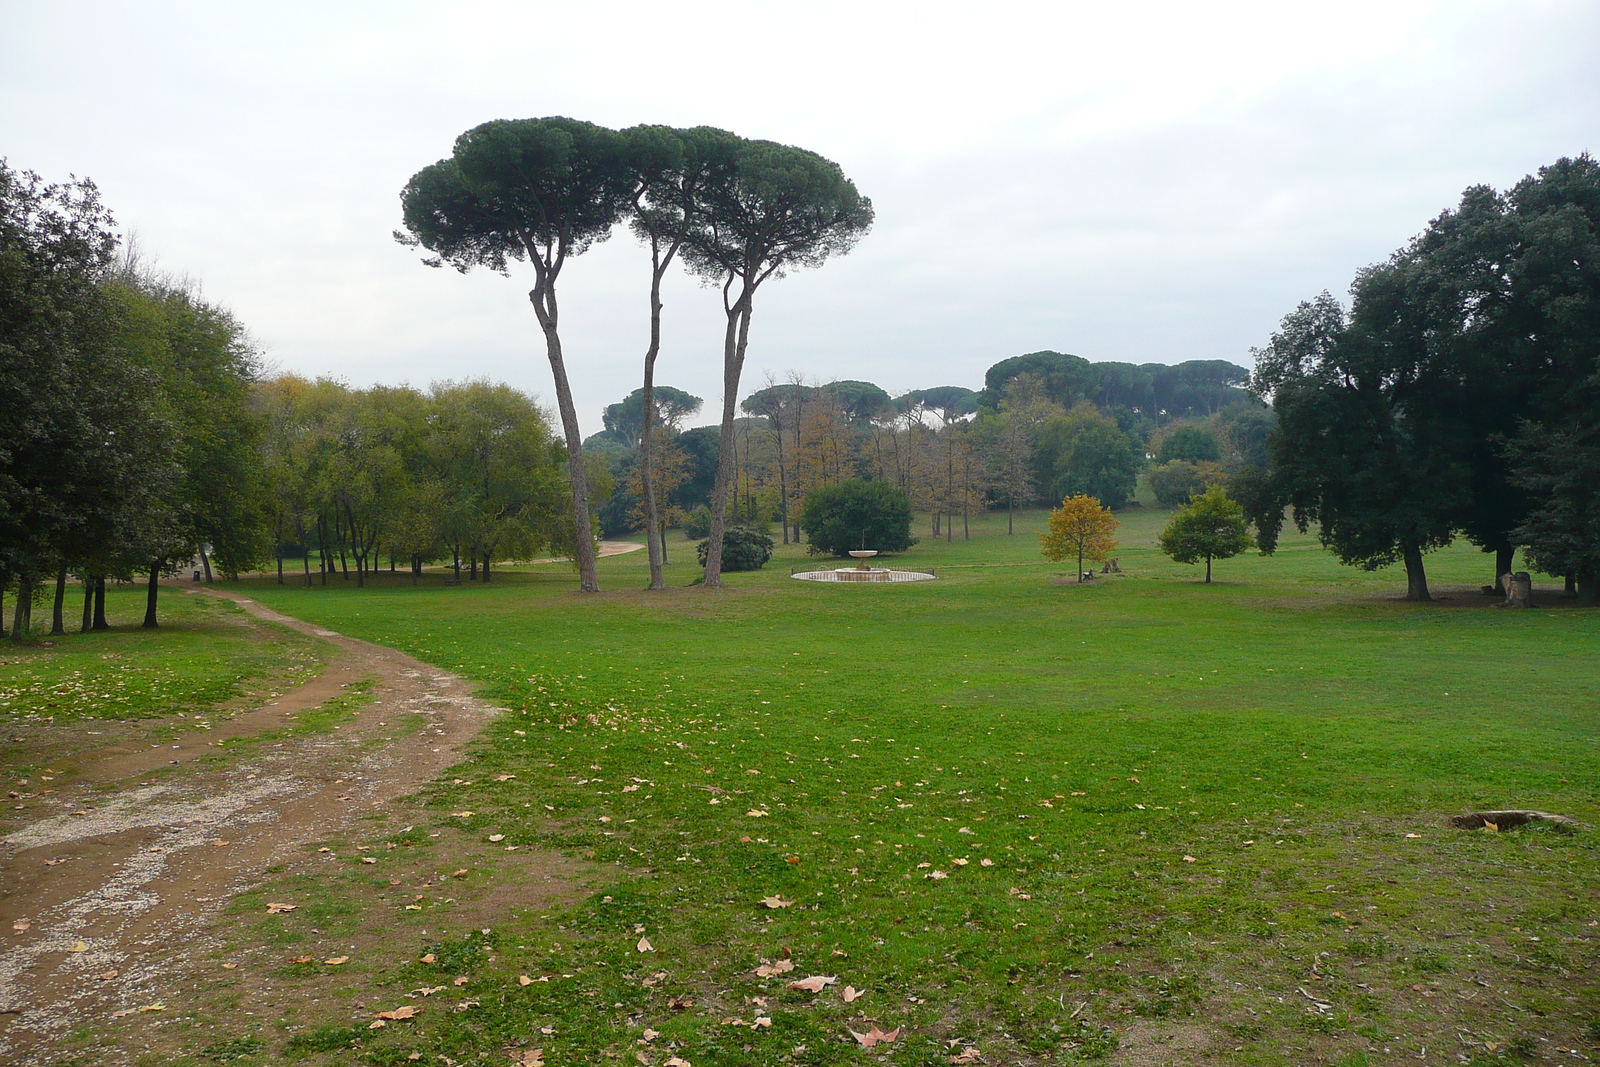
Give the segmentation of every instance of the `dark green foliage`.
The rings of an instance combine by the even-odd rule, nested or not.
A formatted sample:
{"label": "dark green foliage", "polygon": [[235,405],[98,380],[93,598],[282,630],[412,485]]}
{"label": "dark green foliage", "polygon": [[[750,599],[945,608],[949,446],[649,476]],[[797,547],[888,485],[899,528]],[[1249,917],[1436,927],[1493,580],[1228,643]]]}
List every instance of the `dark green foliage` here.
{"label": "dark green foliage", "polygon": [[1163,464],[1175,461],[1202,462],[1220,462],[1221,452],[1217,440],[1210,432],[1195,426],[1179,426],[1162,439],[1156,458],[1156,463]]}
{"label": "dark green foliage", "polygon": [[[643,424],[643,389],[636,389],[620,402],[607,406],[603,413],[603,421],[607,431],[628,448],[638,448]],[[675,430],[683,421],[699,411],[703,403],[701,398],[670,386],[654,385],[653,392],[656,411],[655,424],[669,427]]]}
{"label": "dark green foliage", "polygon": [[1226,474],[1221,464],[1209,462],[1196,463],[1185,460],[1174,460],[1149,469],[1146,476],[1158,503],[1166,507],[1179,507],[1186,503],[1194,494],[1202,492],[1211,485],[1226,481]]}
{"label": "dark green foliage", "polygon": [[1600,588],[1600,429],[1581,436],[1528,423],[1509,448],[1514,472],[1536,501],[1524,523],[1511,532],[1515,541],[1525,545],[1529,564],[1548,574],[1574,576],[1580,595],[1592,602]]}
{"label": "dark green foliage", "polygon": [[850,423],[866,423],[889,407],[891,403],[889,395],[881,388],[869,382],[850,380],[835,380],[819,388],[823,395],[836,403]]}
{"label": "dark green foliage", "polygon": [[682,529],[684,536],[689,539],[705,539],[709,534],[711,519],[710,509],[704,505],[700,505],[688,513],[683,520]]}
{"label": "dark green foliage", "polygon": [[1104,506],[1114,509],[1124,507],[1133,493],[1142,459],[1129,437],[1115,423],[1084,401],[1065,414],[1049,417],[1035,431],[1037,484],[1044,499],[1058,500],[1081,494],[1096,497]]}
{"label": "dark green foliage", "polygon": [[[745,526],[733,526],[724,531],[723,542],[722,571],[752,571],[761,569],[772,556],[774,545],[772,538],[758,530]],[[709,540],[703,540],[696,546],[700,564],[704,567],[709,549]]]}
{"label": "dark green foliage", "polygon": [[1211,582],[1213,560],[1230,558],[1245,550],[1251,544],[1243,508],[1226,495],[1221,485],[1213,485],[1203,493],[1194,497],[1190,503],[1176,511],[1158,539],[1161,550],[1179,563],[1194,563],[1204,558],[1206,564],[1205,582]]}
{"label": "dark green foliage", "polygon": [[979,393],[961,386],[948,385],[924,389],[911,390],[894,401],[901,410],[909,410],[919,406],[937,413],[944,422],[948,423],[959,417],[978,411]]}
{"label": "dark green foliage", "polygon": [[902,552],[914,543],[910,533],[911,505],[905,493],[886,482],[851,480],[836,485],[814,489],[806,496],[800,522],[810,543],[810,552],[845,557],[850,550],[871,549],[883,552]]}
{"label": "dark green foliage", "polygon": [[1068,408],[1085,399],[1122,421],[1128,415],[1160,422],[1176,418],[1201,418],[1213,415],[1230,404],[1247,401],[1248,370],[1224,360],[1193,360],[1174,365],[1091,362],[1080,357],[1047,350],[1006,359],[988,368],[979,402],[985,408],[995,408],[1008,383],[1027,373],[1042,380],[1046,396]]}

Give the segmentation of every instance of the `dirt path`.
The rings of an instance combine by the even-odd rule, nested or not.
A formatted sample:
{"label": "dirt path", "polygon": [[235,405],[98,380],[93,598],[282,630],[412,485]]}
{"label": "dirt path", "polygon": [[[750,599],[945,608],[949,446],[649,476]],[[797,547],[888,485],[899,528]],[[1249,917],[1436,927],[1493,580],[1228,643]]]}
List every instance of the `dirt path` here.
{"label": "dirt path", "polygon": [[[273,612],[244,596],[213,588],[204,592],[234,600],[253,616],[320,638],[333,648],[323,674],[262,707],[216,723],[202,741],[148,748],[120,745],[77,752],[57,794],[32,805],[33,820],[6,835],[0,855],[0,1063],[49,1063],[57,1040],[87,1023],[109,1020],[117,1010],[159,1002],[173,986],[174,970],[208,951],[207,932],[231,897],[261,879],[267,868],[304,855],[304,842],[336,837],[394,799],[414,792],[462,757],[462,749],[498,711],[473,698],[465,681],[398,652],[331,632]],[[349,687],[372,680],[371,700],[332,732],[256,744],[230,754],[219,743],[293,725],[298,713],[319,707]],[[179,772],[147,778],[153,771],[176,764]]]}

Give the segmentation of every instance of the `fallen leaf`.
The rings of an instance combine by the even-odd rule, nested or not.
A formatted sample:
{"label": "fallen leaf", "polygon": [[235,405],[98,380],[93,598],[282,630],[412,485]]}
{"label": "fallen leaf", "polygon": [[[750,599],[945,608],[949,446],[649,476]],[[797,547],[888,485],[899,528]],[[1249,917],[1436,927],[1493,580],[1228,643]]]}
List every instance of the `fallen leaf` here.
{"label": "fallen leaf", "polygon": [[421,987],[413,992],[423,997],[427,997],[442,991],[447,987],[444,986],[436,986],[432,987]]}
{"label": "fallen leaf", "polygon": [[515,779],[517,775],[511,774],[496,775],[494,780],[502,782]]}
{"label": "fallen leaf", "polygon": [[533,984],[534,980],[529,975],[523,974],[518,977],[518,984],[525,987],[526,986]]}
{"label": "fallen leaf", "polygon": [[424,955],[420,958],[420,962],[426,963],[430,964],[436,962],[437,957],[432,952]]}
{"label": "fallen leaf", "polygon": [[295,964],[304,964],[313,962],[313,956],[303,955],[290,958],[289,962]]}
{"label": "fallen leaf", "polygon": [[423,1009],[414,1005],[404,1005],[392,1010],[376,1013],[375,1018],[379,1020],[398,1021],[410,1019],[419,1015]]}
{"label": "fallen leaf", "polygon": [[453,986],[460,987],[466,985],[470,980],[468,976],[459,976],[453,980]]}
{"label": "fallen leaf", "polygon": [[865,990],[857,990],[852,986],[847,985],[841,993],[841,997],[845,1003],[851,1003],[865,995]]}
{"label": "fallen leaf", "polygon": [[1196,858],[1190,855],[1185,854],[1182,858],[1183,862],[1190,863],[1197,862]]}
{"label": "fallen leaf", "polygon": [[31,920],[20,919],[13,921],[13,931],[22,932],[28,930],[31,925]]}
{"label": "fallen leaf", "polygon": [[647,937],[641,937],[636,946],[638,952],[643,953],[649,953],[655,951]]}
{"label": "fallen leaf", "polygon": [[460,812],[451,813],[451,817],[464,818],[470,817],[476,813],[469,811],[462,811]]}
{"label": "fallen leaf", "polygon": [[87,942],[79,941],[72,944],[67,951],[73,953],[79,953],[89,951],[90,946]]}
{"label": "fallen leaf", "polygon": [[158,1002],[143,1006],[137,1009],[139,1013],[164,1011],[166,1007],[164,1003]]}
{"label": "fallen leaf", "polygon": [[542,1056],[543,1048],[535,1048],[518,1053],[512,1052],[512,1061],[515,1067],[546,1067]]}
{"label": "fallen leaf", "polygon": [[769,815],[768,812],[755,809],[750,809],[747,813],[747,817],[765,817]]}
{"label": "fallen leaf", "polygon": [[664,1062],[663,1067],[692,1067],[690,1062],[674,1055]]}
{"label": "fallen leaf", "polygon": [[646,1043],[652,1042],[655,1038],[659,1036],[659,1031],[646,1027],[642,1033],[641,1040]]}
{"label": "fallen leaf", "polygon": [[238,964],[233,962],[226,962],[221,965],[224,969],[237,969]]}
{"label": "fallen leaf", "polygon": [[795,966],[791,959],[781,959],[773,963],[763,963],[755,969],[755,974],[762,978],[773,977],[794,970]]}
{"label": "fallen leaf", "polygon": [[488,839],[492,843],[498,843],[504,840],[504,834],[491,834]]}
{"label": "fallen leaf", "polygon": [[800,991],[806,991],[814,993],[819,993],[828,985],[836,983],[836,976],[812,976],[789,983],[788,989]]}
{"label": "fallen leaf", "polygon": [[1415,833],[1408,833],[1404,835],[1408,839],[1420,839],[1422,835]]}
{"label": "fallen leaf", "polygon": [[951,863],[956,866],[965,866],[969,864],[969,860],[965,858],[954,858]]}
{"label": "fallen leaf", "polygon": [[133,1008],[119,1010],[112,1013],[112,1018],[122,1018],[136,1013],[139,1009]]}
{"label": "fallen leaf", "polygon": [[871,1048],[880,1043],[889,1043],[895,1041],[901,1033],[899,1026],[888,1033],[881,1030],[875,1023],[866,1034],[851,1030],[849,1031],[862,1047]]}
{"label": "fallen leaf", "polygon": [[323,960],[324,965],[334,966],[338,966],[348,962],[349,956],[337,956]]}
{"label": "fallen leaf", "polygon": [[981,1055],[976,1047],[965,1047],[958,1055],[950,1057],[950,1063],[954,1065],[962,1065],[975,1063],[981,1061]]}
{"label": "fallen leaf", "polygon": [[119,976],[119,972],[114,970],[112,971],[105,972],[97,976],[98,980],[106,981],[114,979]]}
{"label": "fallen leaf", "polygon": [[51,867],[59,865],[67,861],[63,859],[52,859],[50,860],[45,860],[44,864]]}
{"label": "fallen leaf", "polygon": [[991,867],[995,865],[992,860],[988,858],[985,858],[980,861],[980,865],[983,867]]}
{"label": "fallen leaf", "polygon": [[466,877],[469,872],[467,869],[460,869],[453,871],[451,877],[460,878]]}
{"label": "fallen leaf", "polygon": [[929,862],[921,862],[916,865],[917,869],[926,869],[931,867],[933,865]]}
{"label": "fallen leaf", "polygon": [[376,864],[377,860],[375,857],[363,857],[360,861],[364,864]]}
{"label": "fallen leaf", "polygon": [[1499,832],[1499,828],[1498,824],[1485,818],[1484,823],[1484,830],[1491,832]]}
{"label": "fallen leaf", "polygon": [[266,910],[268,914],[278,914],[292,912],[298,909],[298,905],[283,903],[269,903]]}
{"label": "fallen leaf", "polygon": [[772,1020],[770,1016],[758,1016],[753,1019],[751,1025],[753,1029],[757,1029],[770,1028],[772,1024]]}
{"label": "fallen leaf", "polygon": [[777,909],[790,907],[795,901],[784,901],[778,896],[768,896],[759,901],[769,909]]}
{"label": "fallen leaf", "polygon": [[947,872],[935,869],[929,873],[926,877],[933,880],[940,880],[947,879],[949,876]]}

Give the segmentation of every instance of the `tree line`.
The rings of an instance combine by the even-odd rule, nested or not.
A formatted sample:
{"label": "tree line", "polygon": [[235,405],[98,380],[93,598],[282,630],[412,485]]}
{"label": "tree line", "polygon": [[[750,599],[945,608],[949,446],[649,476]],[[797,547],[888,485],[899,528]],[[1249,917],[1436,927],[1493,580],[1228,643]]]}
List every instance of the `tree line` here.
{"label": "tree line", "polygon": [[[1056,503],[1075,494],[1090,494],[1118,509],[1131,501],[1140,472],[1147,470],[1163,502],[1187,500],[1190,492],[1260,460],[1273,413],[1241,388],[1249,376],[1242,367],[1220,361],[1194,361],[1153,371],[1128,364],[1099,364],[1061,353],[1039,352],[1004,360],[989,369],[984,390],[947,386],[911,390],[896,397],[869,381],[809,382],[797,371],[781,382],[772,378],[743,400],[734,433],[734,484],[728,511],[733,522],[779,525],[783,543],[801,540],[804,504],[810,493],[856,479],[883,481],[897,487],[928,520],[930,537],[970,536],[970,517],[980,511]],[[665,499],[664,523],[702,537],[699,509],[710,510],[710,473],[718,459],[712,428],[677,429],[699,409],[700,399],[673,388],[671,407],[657,425],[656,454],[662,457]],[[606,429],[583,442],[589,454],[604,458],[615,476],[617,492],[601,511],[602,530],[613,537],[640,528],[644,521],[638,470],[638,390],[606,411]],[[1134,377],[1139,387],[1112,391]]]}
{"label": "tree line", "polygon": [[1558,160],[1503,192],[1475,185],[1406,246],[1357,274],[1347,306],[1326,292],[1294,309],[1257,355],[1249,389],[1271,403],[1279,422],[1267,441],[1267,462],[1230,487],[1257,525],[1261,550],[1272,551],[1286,513],[1302,532],[1315,523],[1323,543],[1345,563],[1373,569],[1401,560],[1407,572],[1408,599],[1429,599],[1424,556],[1461,535],[1495,557],[1496,586],[1511,569],[1518,548],[1534,569],[1566,579],[1569,592],[1593,602],[1600,584],[1600,164],[1587,154]]}

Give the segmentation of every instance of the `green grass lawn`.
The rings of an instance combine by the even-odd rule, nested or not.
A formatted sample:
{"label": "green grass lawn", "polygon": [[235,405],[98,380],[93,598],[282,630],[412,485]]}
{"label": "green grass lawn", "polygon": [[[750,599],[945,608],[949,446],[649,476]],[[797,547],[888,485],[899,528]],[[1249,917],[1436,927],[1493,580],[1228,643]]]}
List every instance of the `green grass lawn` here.
{"label": "green grass lawn", "polygon": [[[1465,545],[1428,557],[1438,604],[1402,604],[1403,573],[1343,569],[1308,538],[1290,535],[1277,555],[1219,561],[1213,586],[1151,548],[1166,513],[1138,508],[1123,514],[1121,575],[1081,586],[1036,554],[1043,514],[1025,513],[1009,538],[1003,512],[975,522],[972,539],[920,543],[894,564],[937,567],[939,581],[886,587],[793,582],[803,551],[785,547],[764,572],[730,575],[723,591],[693,589],[693,545],[675,540],[667,594],[647,594],[644,552],[601,561],[602,595],[583,597],[563,564],[497,571],[490,585],[253,586],[267,605],[461,672],[512,713],[491,726],[470,760],[429,792],[414,837],[447,864],[452,840],[547,848],[612,866],[612,881],[574,907],[504,915],[485,932],[453,923],[441,889],[418,910],[411,887],[389,890],[385,850],[374,865],[339,868],[374,901],[343,916],[273,915],[262,938],[383,924],[415,950],[349,965],[339,981],[366,1009],[327,1029],[267,1034],[266,1049],[340,1062],[439,1062],[540,1046],[549,1065],[685,1060],[693,1064],[944,1064],[976,1047],[986,1063],[1459,1063],[1510,1063],[1595,1046],[1600,1009],[1596,762],[1600,754],[1600,613],[1564,608],[1500,612],[1478,593],[1493,561]],[[1450,812],[1500,806],[1543,808],[1580,819],[1584,832],[1464,833],[1442,824]],[[421,1017],[368,1031],[372,1010],[425,1004]],[[875,1024],[899,1039],[866,1051],[850,1036]],[[788,987],[811,975],[837,978],[817,994]],[[450,992],[412,1001],[401,994],[438,985]],[[762,978],[763,962],[794,969]]]}

